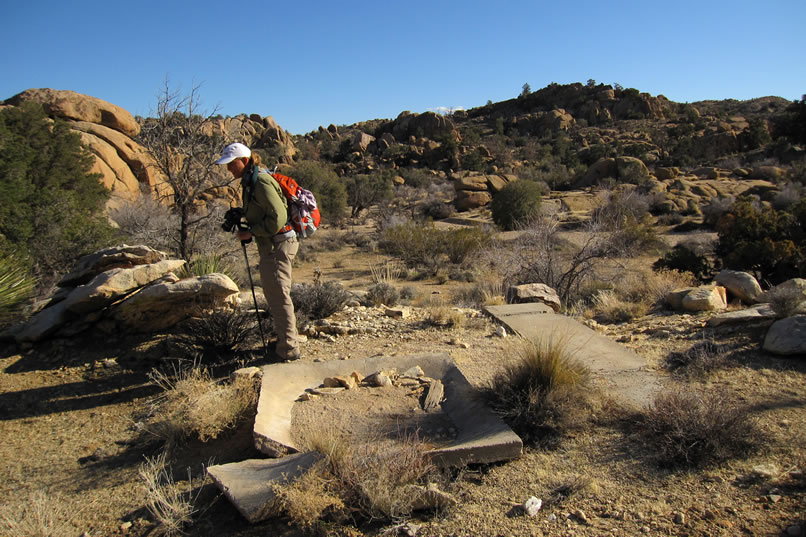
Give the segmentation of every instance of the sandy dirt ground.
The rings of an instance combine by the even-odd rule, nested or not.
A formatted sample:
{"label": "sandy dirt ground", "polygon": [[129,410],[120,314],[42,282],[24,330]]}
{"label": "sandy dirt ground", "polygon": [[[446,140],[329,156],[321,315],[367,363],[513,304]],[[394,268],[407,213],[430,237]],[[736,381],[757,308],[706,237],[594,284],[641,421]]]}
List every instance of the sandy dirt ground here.
{"label": "sandy dirt ground", "polygon": [[[760,352],[763,330],[744,328],[711,330],[704,327],[708,316],[660,312],[625,324],[601,326],[600,332],[647,358],[648,367],[660,369],[665,357],[707,339],[727,346],[728,364],[712,374],[673,381],[723,393],[752,412],[764,437],[764,446],[751,456],[704,469],[678,470],[659,467],[651,447],[622,420],[612,404],[600,405],[592,426],[576,431],[549,448],[527,447],[519,459],[504,463],[463,468],[449,486],[459,506],[433,515],[416,515],[409,521],[419,525],[418,536],[600,536],[604,535],[757,536],[803,535],[806,522],[806,362],[803,357],[775,358]],[[167,334],[98,336],[90,333],[24,348],[8,343],[0,355],[0,442],[2,513],[12,523],[40,513],[53,516],[54,535],[161,535],[147,509],[138,470],[145,457],[155,456],[160,445],[143,441],[135,425],[137,414],[158,390],[146,377],[153,367],[164,367],[170,354]],[[414,308],[409,318],[392,320],[379,311],[367,310],[364,322],[376,328],[365,333],[331,338],[309,338],[303,345],[303,360],[336,360],[368,356],[441,352],[451,355],[470,382],[478,386],[488,382],[510,355],[516,339],[494,337],[496,326],[478,312],[465,311],[466,323],[461,329],[434,326],[426,322],[428,308]],[[174,452],[174,477],[197,495],[194,524],[186,530],[189,535],[212,536],[302,535],[300,530],[281,518],[250,526],[204,475],[204,466],[264,456],[253,448],[249,421],[209,442],[191,441]],[[308,279],[317,266],[326,279],[341,279],[348,288],[361,288],[370,280],[369,266],[378,258],[331,252],[299,267],[296,278]],[[419,294],[447,294],[451,285],[425,281],[414,284]],[[542,499],[543,507],[535,517],[525,516],[520,506],[532,496]],[[359,528],[364,535],[378,535],[391,524],[377,524]]]}

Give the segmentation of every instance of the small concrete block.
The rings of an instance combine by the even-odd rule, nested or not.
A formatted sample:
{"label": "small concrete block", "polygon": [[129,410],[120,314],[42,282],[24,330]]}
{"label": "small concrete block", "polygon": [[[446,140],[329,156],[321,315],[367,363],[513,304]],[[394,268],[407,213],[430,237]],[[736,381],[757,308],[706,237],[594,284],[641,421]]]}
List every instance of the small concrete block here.
{"label": "small concrete block", "polygon": [[266,519],[273,515],[272,505],[276,495],[273,489],[274,485],[290,483],[300,476],[317,462],[322,456],[316,452],[294,454],[277,459],[255,459],[229,464],[210,466],[207,471],[217,485],[241,514],[252,524]]}

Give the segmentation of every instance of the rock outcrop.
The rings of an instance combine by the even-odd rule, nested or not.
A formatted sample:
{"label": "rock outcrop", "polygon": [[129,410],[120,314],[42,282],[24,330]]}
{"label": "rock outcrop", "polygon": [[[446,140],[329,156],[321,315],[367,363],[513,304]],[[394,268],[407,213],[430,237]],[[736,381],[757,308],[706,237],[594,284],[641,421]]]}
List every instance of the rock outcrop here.
{"label": "rock outcrop", "polygon": [[458,211],[466,211],[485,206],[490,203],[494,194],[500,191],[507,184],[518,179],[516,175],[507,175],[481,174],[470,172],[460,172],[452,176],[453,184],[456,194],[454,205]]}
{"label": "rock outcrop", "polygon": [[788,356],[795,355],[806,355],[806,315],[798,315],[779,320],[772,325],[766,334],[763,345],[763,349],[768,352],[775,354]]}
{"label": "rock outcrop", "polygon": [[36,342],[55,335],[62,336],[74,335],[96,325],[103,326],[107,332],[118,326],[131,330],[147,331],[167,328],[190,316],[202,308],[210,308],[236,304],[239,292],[237,285],[224,274],[213,274],[181,280],[173,273],[185,264],[184,260],[168,259],[168,255],[145,246],[123,246],[97,252],[80,259],[75,270],[63,278],[59,284],[62,288],[41,311],[36,314],[15,335],[17,342]]}
{"label": "rock outcrop", "polygon": [[46,112],[51,116],[103,125],[120,132],[130,137],[136,136],[139,132],[140,128],[133,116],[125,110],[117,106],[97,98],[83,95],[73,91],[43,88],[26,90],[6,100],[5,104],[18,106],[26,102],[36,102],[42,104]]}
{"label": "rock outcrop", "polygon": [[[120,107],[99,99],[72,91],[45,88],[26,90],[2,102],[1,106],[18,106],[28,102],[40,103],[49,116],[67,121],[71,128],[79,134],[82,142],[97,159],[91,172],[100,174],[100,180],[112,193],[106,209],[115,208],[126,202],[133,201],[157,191],[164,192],[164,179],[148,153],[135,139],[142,129],[137,120],[127,111]],[[270,149],[277,155],[279,163],[291,163],[297,151],[290,135],[278,126],[271,116],[262,117],[254,114],[214,120],[208,125],[208,134],[220,136],[223,140],[238,141],[257,149]]]}
{"label": "rock outcrop", "polygon": [[559,312],[561,308],[561,301],[556,291],[547,285],[539,283],[529,283],[527,284],[515,285],[508,288],[506,294],[506,299],[508,303],[541,303],[550,306],[554,312]]}
{"label": "rock outcrop", "polygon": [[755,304],[762,291],[761,287],[757,280],[750,274],[745,272],[729,270],[722,270],[715,278],[715,282],[726,288],[728,292],[740,299],[744,304]]}

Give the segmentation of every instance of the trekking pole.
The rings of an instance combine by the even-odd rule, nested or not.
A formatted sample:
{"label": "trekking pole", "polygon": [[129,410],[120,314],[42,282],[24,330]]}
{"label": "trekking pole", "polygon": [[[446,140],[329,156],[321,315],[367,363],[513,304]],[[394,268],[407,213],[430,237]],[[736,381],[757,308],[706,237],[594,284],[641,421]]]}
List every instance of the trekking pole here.
{"label": "trekking pole", "polygon": [[247,271],[248,275],[256,313],[259,330],[264,350],[264,358],[268,356],[268,351],[266,339],[263,330],[254,286],[248,259],[246,245],[249,241],[242,240],[241,243],[245,259]]}

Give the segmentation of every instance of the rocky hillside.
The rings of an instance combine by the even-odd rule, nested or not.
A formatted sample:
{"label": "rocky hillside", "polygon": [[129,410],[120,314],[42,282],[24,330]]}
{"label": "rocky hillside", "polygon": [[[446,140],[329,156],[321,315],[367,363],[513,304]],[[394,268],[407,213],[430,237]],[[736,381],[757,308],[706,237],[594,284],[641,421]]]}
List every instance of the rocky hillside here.
{"label": "rocky hillside", "polygon": [[[474,175],[473,185],[456,184],[455,208],[464,210],[485,205],[503,184],[518,177],[544,181],[550,190],[584,189],[602,182],[640,182],[700,178],[781,181],[800,172],[790,166],[806,156],[804,150],[777,136],[775,128],[791,103],[776,96],[743,101],[728,100],[678,104],[662,96],[591,82],[587,84],[551,85],[534,92],[523,92],[520,97],[442,116],[432,112],[419,114],[403,111],[396,119],[377,119],[347,126],[330,125],[302,136],[290,136],[270,116],[244,115],[217,118],[209,130],[224,141],[239,140],[266,153],[280,164],[312,159],[333,167],[341,175],[372,173],[379,169],[423,169],[457,180]],[[151,119],[135,117],[111,103],[70,91],[32,88],[8,99],[1,106],[18,106],[27,101],[41,102],[51,116],[66,119],[97,158],[95,172],[101,173],[103,183],[113,191],[112,206],[156,190],[162,180],[136,139],[141,127]],[[724,196],[711,185],[707,189],[707,196]],[[683,185],[682,190],[690,193],[690,185]]]}
{"label": "rocky hillside", "polygon": [[[113,192],[108,207],[115,207],[127,201],[133,201],[145,194],[156,192],[164,179],[154,165],[152,158],[137,141],[142,125],[151,120],[144,118],[135,118],[126,110],[100,99],[71,91],[47,89],[29,89],[0,103],[0,109],[9,106],[19,106],[29,102],[40,103],[51,117],[67,121],[72,129],[79,134],[83,142],[96,157],[96,163],[92,172],[100,174],[102,183]],[[270,116],[262,117],[254,115],[218,119],[211,124],[210,134],[219,136],[224,140],[239,140],[255,148],[270,148],[273,154],[282,162],[291,161],[297,152],[289,134],[279,127]]]}

